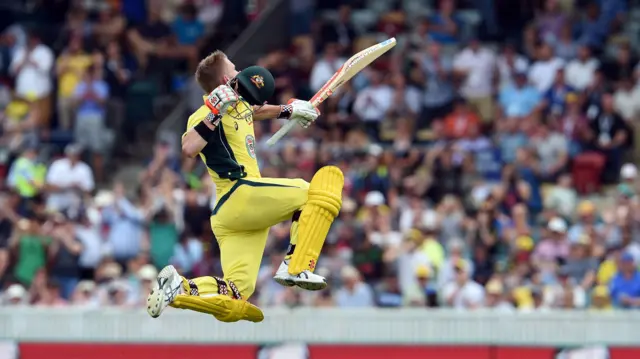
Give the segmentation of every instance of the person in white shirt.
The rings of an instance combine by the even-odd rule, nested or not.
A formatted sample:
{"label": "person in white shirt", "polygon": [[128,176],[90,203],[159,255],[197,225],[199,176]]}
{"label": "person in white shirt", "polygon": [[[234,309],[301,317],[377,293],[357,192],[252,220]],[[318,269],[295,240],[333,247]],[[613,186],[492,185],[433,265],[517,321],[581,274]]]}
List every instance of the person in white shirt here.
{"label": "person in white shirt", "polygon": [[578,49],[577,58],[570,61],[566,66],[565,73],[566,83],[576,90],[581,91],[585,90],[593,81],[595,72],[599,66],[599,61],[591,56],[591,50],[587,44],[580,46]]}
{"label": "person in white shirt", "polygon": [[501,89],[513,84],[515,74],[519,73],[526,72],[529,66],[528,61],[525,57],[517,53],[515,47],[510,44],[506,44],[502,52],[497,59],[497,65],[499,76],[499,88]]}
{"label": "person in white shirt", "polygon": [[55,211],[65,210],[69,208],[78,208],[81,204],[84,195],[94,190],[95,185],[92,169],[85,163],[80,160],[82,149],[79,145],[71,144],[65,148],[65,157],[55,160],[48,169],[46,180],[46,187],[49,193],[47,201],[47,208]]}
{"label": "person in white shirt", "polygon": [[315,63],[311,71],[310,78],[310,88],[315,94],[334,74],[343,64],[347,60],[339,56],[339,45],[335,43],[328,43],[325,47],[323,56]]}
{"label": "person in white shirt", "polygon": [[370,86],[359,92],[354,103],[353,112],[366,124],[369,135],[376,139],[378,138],[379,125],[385,118],[393,103],[394,96],[394,92],[392,88],[382,82],[382,74],[374,71],[369,72]]}
{"label": "person in white shirt", "polygon": [[38,108],[39,124],[49,119],[51,108],[52,76],[52,71],[55,59],[52,50],[41,42],[39,36],[33,31],[28,34],[28,39],[25,46],[18,48],[15,52],[10,65],[9,70],[10,74],[15,76],[15,94],[19,97],[30,101],[34,101],[34,105]]}
{"label": "person in white shirt", "polygon": [[487,48],[481,47],[480,42],[474,39],[470,41],[469,45],[456,55],[454,59],[453,66],[455,74],[465,79],[460,90],[463,97],[476,107],[481,116],[484,121],[490,120],[494,114],[493,106],[494,78],[496,67],[496,56],[494,52]]}
{"label": "person in white shirt", "polygon": [[550,89],[553,84],[554,80],[559,69],[563,68],[565,64],[563,60],[554,56],[553,48],[547,44],[543,44],[538,47],[537,61],[533,63],[529,70],[529,81],[542,93],[546,93],[546,91]]}
{"label": "person in white shirt", "polygon": [[476,309],[481,307],[484,305],[485,297],[485,289],[478,283],[470,279],[467,265],[464,261],[460,261],[454,265],[456,275],[454,280],[445,284],[442,292],[445,303],[446,306],[455,308],[456,309]]}
{"label": "person in white shirt", "polygon": [[631,122],[637,119],[640,112],[640,90],[634,89],[632,79],[628,78],[624,78],[619,82],[619,86],[614,95],[614,109],[627,121]]}

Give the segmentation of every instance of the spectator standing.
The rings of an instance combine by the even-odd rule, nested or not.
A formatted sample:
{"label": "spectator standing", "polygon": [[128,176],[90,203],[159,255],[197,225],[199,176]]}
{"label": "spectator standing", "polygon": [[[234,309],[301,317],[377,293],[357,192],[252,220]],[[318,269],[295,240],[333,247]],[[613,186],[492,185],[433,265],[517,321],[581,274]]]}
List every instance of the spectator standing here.
{"label": "spectator standing", "polygon": [[28,35],[28,40],[24,46],[16,50],[10,66],[10,74],[15,76],[16,86],[15,90],[16,96],[33,102],[37,109],[38,117],[36,123],[42,126],[47,124],[50,118],[51,108],[52,78],[52,71],[54,64],[54,55],[51,49],[41,42],[39,35],[34,31],[30,31]]}
{"label": "spectator standing", "polygon": [[339,56],[339,48],[337,43],[331,43],[331,42],[325,45],[324,52],[322,56],[314,65],[311,71],[309,82],[310,89],[315,93],[321,88],[342,65],[346,59]]}
{"label": "spectator standing", "polygon": [[590,124],[592,135],[592,140],[591,144],[595,150],[605,156],[606,160],[605,169],[603,176],[606,182],[612,183],[617,179],[622,163],[622,159],[623,151],[629,140],[626,124],[620,114],[615,111],[613,96],[611,93],[607,93],[602,96],[601,103],[601,111]]}
{"label": "spectator standing", "polygon": [[56,61],[56,73],[58,81],[57,105],[58,115],[58,124],[61,129],[71,130],[75,116],[75,109],[77,104],[74,98],[78,84],[85,78],[85,72],[92,62],[91,56],[84,53],[82,46],[82,37],[77,34],[72,34],[68,44]]}
{"label": "spectator standing", "polygon": [[424,84],[423,108],[420,120],[419,127],[425,127],[430,124],[433,120],[444,118],[451,110],[455,94],[452,72],[453,68],[453,60],[448,56],[442,53],[442,46],[436,42],[432,42],[427,45],[426,51],[416,56],[420,77],[420,82]]}
{"label": "spectator standing", "polygon": [[454,71],[463,81],[460,91],[461,95],[471,104],[476,107],[483,121],[488,121],[493,120],[493,100],[492,96],[494,91],[493,85],[496,68],[496,57],[493,51],[487,48],[483,47],[477,39],[473,39],[469,43],[454,59],[453,65]]}
{"label": "spectator standing", "polygon": [[385,119],[387,112],[391,107],[393,98],[393,91],[391,87],[383,83],[382,73],[374,71],[369,72],[370,85],[359,92],[354,103],[353,111],[364,123],[371,138],[375,140],[379,140],[379,125]]}
{"label": "spectator standing", "polygon": [[504,46],[502,53],[497,57],[497,65],[499,76],[499,85],[498,89],[500,90],[507,86],[513,84],[514,76],[519,73],[525,75],[529,64],[527,58],[518,53],[517,52],[515,46],[509,43]]}
{"label": "spectator standing", "polygon": [[31,285],[36,275],[46,264],[46,248],[51,242],[51,238],[43,234],[41,227],[43,221],[39,220],[33,219],[22,219],[17,223],[16,228],[13,232],[9,245],[12,252],[16,259],[13,274],[18,281],[26,286]]}
{"label": "spectator standing", "polygon": [[76,237],[73,225],[64,215],[57,213],[50,222],[45,223],[44,231],[51,236],[52,241],[48,248],[48,256],[51,260],[50,273],[51,277],[59,287],[59,294],[62,299],[66,300],[70,300],[81,275],[79,259],[83,249],[82,243]]}
{"label": "spectator standing", "polygon": [[454,264],[455,277],[454,281],[447,282],[442,290],[442,295],[445,302],[446,306],[455,308],[456,309],[463,309],[470,310],[477,309],[484,305],[485,295],[485,289],[478,283],[470,279],[469,274],[469,270],[464,261],[459,261]]}
{"label": "spectator standing", "polygon": [[528,77],[531,84],[532,84],[542,93],[546,93],[552,86],[558,70],[564,67],[564,61],[554,55],[552,46],[546,44],[541,44],[537,49],[536,60],[529,69],[529,73]]}
{"label": "spectator standing", "polygon": [[569,61],[566,68],[566,73],[565,73],[567,84],[578,91],[583,91],[593,82],[595,73],[599,65],[599,61],[592,56],[590,48],[586,45],[581,45],[578,49],[576,58]]}
{"label": "spectator standing", "polygon": [[65,157],[55,160],[51,165],[47,173],[46,184],[48,194],[47,203],[47,208],[53,211],[61,211],[72,207],[77,208],[81,205],[84,196],[94,190],[95,183],[92,170],[88,165],[80,160],[82,151],[82,147],[76,144],[70,144],[65,149]]}
{"label": "spectator standing", "polygon": [[20,208],[23,215],[26,208],[26,201],[33,198],[40,193],[44,188],[46,172],[46,167],[38,162],[38,158],[37,148],[35,143],[28,144],[21,156],[13,163],[9,171],[7,183],[9,187],[16,191],[23,200],[23,204]]}
{"label": "spectator standing", "polygon": [[454,45],[458,42],[459,36],[458,36],[464,24],[462,22],[455,14],[455,0],[440,0],[438,3],[438,9],[437,13],[431,16],[429,20],[429,35],[433,41],[437,42],[444,45]]}

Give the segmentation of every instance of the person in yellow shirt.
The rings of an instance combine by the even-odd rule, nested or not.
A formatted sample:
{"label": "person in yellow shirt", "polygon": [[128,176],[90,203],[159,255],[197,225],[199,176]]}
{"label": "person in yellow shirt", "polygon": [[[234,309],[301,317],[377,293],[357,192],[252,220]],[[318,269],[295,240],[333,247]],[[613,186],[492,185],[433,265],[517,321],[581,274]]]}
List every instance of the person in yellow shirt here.
{"label": "person in yellow shirt", "polygon": [[82,37],[74,34],[70,39],[67,47],[63,53],[58,57],[56,64],[56,74],[58,78],[58,114],[59,126],[63,129],[70,129],[71,127],[74,111],[73,95],[77,86],[82,79],[86,70],[92,63],[92,57],[84,52],[82,48]]}
{"label": "person in yellow shirt", "polygon": [[327,286],[325,279],[313,272],[329,228],[340,210],[344,176],[336,166],[321,167],[309,183],[301,179],[262,178],[258,166],[253,121],[274,118],[287,118],[307,126],[317,118],[318,112],[308,101],[294,100],[286,105],[275,106],[264,104],[274,93],[275,81],[269,71],[261,67],[252,66],[239,72],[223,52],[216,51],[201,61],[195,75],[197,81],[208,96],[204,97],[205,104],[190,117],[182,141],[182,152],[189,157],[199,156],[216,186],[216,201],[211,218],[212,229],[220,248],[223,278],[212,276],[189,279],[180,276],[172,265],[163,268],[157,277],[157,284],[148,296],[147,311],[151,317],[158,317],[167,306],[207,313],[224,322],[243,320],[259,322],[264,318],[262,311],[246,300],[254,293],[259,269],[270,227],[285,220],[292,219],[290,248],[274,279],[283,286],[297,286],[307,290],[320,290]]}
{"label": "person in yellow shirt", "polygon": [[591,303],[590,310],[597,311],[608,311],[613,309],[611,302],[610,293],[608,287],[605,285],[599,285],[594,288],[592,292]]}
{"label": "person in yellow shirt", "polygon": [[618,270],[618,263],[623,249],[617,248],[611,252],[611,253],[599,266],[596,275],[597,285],[608,285],[612,278],[614,277]]}

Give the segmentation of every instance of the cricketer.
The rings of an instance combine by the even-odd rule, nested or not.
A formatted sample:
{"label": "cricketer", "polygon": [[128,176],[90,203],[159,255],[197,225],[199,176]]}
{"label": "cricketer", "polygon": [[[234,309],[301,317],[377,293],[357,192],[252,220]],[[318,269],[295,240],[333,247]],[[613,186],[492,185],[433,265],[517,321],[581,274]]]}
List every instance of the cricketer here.
{"label": "cricketer", "polygon": [[203,105],[189,117],[186,131],[182,138],[182,152],[191,157],[200,156],[216,186],[217,201],[212,212],[211,225],[220,248],[223,277],[209,276],[190,279],[183,277],[170,265],[162,269],[148,298],[148,314],[154,318],[159,316],[167,306],[210,314],[224,323],[244,320],[259,322],[264,319],[263,311],[246,300],[254,293],[259,269],[270,227],[283,221],[292,220],[289,250],[273,279],[283,286],[296,286],[308,290],[321,290],[327,286],[325,278],[313,273],[317,261],[331,224],[339,212],[342,202],[341,195],[344,183],[343,173],[336,167],[330,166],[320,168],[309,183],[301,179],[262,178],[257,165],[253,121],[278,118],[294,119],[307,128],[319,115],[309,101],[295,100],[285,105],[266,105],[274,91],[275,82],[270,72],[262,67],[253,66],[239,72],[223,52],[216,51],[199,62],[195,78],[206,94]]}

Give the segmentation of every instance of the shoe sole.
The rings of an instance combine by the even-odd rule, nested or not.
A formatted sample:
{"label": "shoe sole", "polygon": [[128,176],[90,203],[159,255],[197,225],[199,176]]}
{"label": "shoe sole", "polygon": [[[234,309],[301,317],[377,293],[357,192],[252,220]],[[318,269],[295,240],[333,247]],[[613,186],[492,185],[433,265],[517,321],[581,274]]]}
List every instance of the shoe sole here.
{"label": "shoe sole", "polygon": [[164,289],[165,285],[172,282],[175,272],[171,270],[168,266],[163,269],[159,274],[157,278],[158,284],[157,288],[152,289],[147,299],[147,311],[149,315],[153,318],[158,318],[165,307],[166,295]]}
{"label": "shoe sole", "polygon": [[284,278],[276,277],[274,277],[274,280],[279,284],[286,287],[292,287],[296,285],[296,284],[293,280]]}
{"label": "shoe sole", "polygon": [[312,291],[316,291],[324,289],[328,286],[327,285],[326,281],[320,282],[299,281],[293,281],[295,285],[305,290]]}

